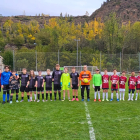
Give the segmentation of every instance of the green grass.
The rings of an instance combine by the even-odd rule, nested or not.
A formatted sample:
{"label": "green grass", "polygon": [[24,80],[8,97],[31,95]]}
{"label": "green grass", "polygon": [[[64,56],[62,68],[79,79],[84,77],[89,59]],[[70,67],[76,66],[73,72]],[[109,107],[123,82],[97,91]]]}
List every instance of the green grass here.
{"label": "green grass", "polygon": [[[49,101],[44,103],[42,102],[36,103],[38,102],[32,102],[28,103],[26,97],[24,102],[20,103],[15,103],[15,94],[13,100],[13,104],[7,104],[9,103],[3,104],[5,105],[0,104],[0,140],[4,140],[8,139],[13,140],[56,140],[54,139],[61,140],[89,140],[90,138],[89,134],[89,130],[87,122],[84,102],[79,101],[69,102],[66,95],[66,101],[62,102],[58,100],[56,101]],[[140,122],[139,120],[140,116],[140,110],[139,108],[140,100],[132,102],[127,102],[128,96],[128,90],[127,88],[125,97],[126,101],[116,102],[116,94],[114,93],[114,102],[99,102],[93,103],[94,96],[94,92],[92,88],[90,93],[91,101],[87,102],[88,108],[93,126],[95,131],[95,136],[97,140],[129,140],[133,139],[137,140],[140,139],[140,134],[139,130]],[[79,91],[79,97],[81,100],[80,93],[80,88]],[[1,93],[0,100],[2,100],[2,95]],[[110,98],[110,90],[109,92],[109,100]],[[72,91],[71,93],[71,99],[72,97]],[[18,99],[21,99],[20,95]],[[86,99],[86,92],[85,97]]]}

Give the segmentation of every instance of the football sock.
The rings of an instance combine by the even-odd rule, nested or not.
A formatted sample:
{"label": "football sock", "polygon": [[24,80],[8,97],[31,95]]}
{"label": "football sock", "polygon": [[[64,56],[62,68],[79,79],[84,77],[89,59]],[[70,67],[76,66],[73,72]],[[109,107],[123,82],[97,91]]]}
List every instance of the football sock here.
{"label": "football sock", "polygon": [[59,101],[61,98],[61,92],[59,92]]}
{"label": "football sock", "polygon": [[130,101],[131,94],[129,92],[129,99]]}
{"label": "football sock", "polygon": [[48,100],[48,93],[46,93],[46,100]]}
{"label": "football sock", "polygon": [[108,93],[106,93],[106,99],[108,99]]}
{"label": "football sock", "polygon": [[75,98],[75,96],[72,97]]}
{"label": "football sock", "polygon": [[98,99],[100,99],[100,92],[98,92]]}
{"label": "football sock", "polygon": [[38,100],[40,100],[40,94],[38,94]]}
{"label": "football sock", "polygon": [[121,91],[120,93],[120,101],[121,99]]}
{"label": "football sock", "polygon": [[70,97],[68,97],[68,100],[70,100]]}
{"label": "football sock", "polygon": [[111,99],[113,99],[113,93],[111,93]]}
{"label": "football sock", "polygon": [[24,100],[24,97],[22,97],[22,100]]}
{"label": "football sock", "polygon": [[56,101],[56,93],[54,93],[55,99]]}
{"label": "football sock", "polygon": [[7,102],[9,99],[10,95],[11,94],[7,93]]}
{"label": "football sock", "polygon": [[35,99],[36,101],[36,94],[34,94]]}
{"label": "football sock", "polygon": [[105,97],[105,93],[103,91],[103,100]]}
{"label": "football sock", "polygon": [[138,93],[136,93],[136,100],[138,96]]}
{"label": "football sock", "polygon": [[134,93],[132,93],[132,98],[130,99],[133,99],[134,95]]}
{"label": "football sock", "polygon": [[10,96],[10,101],[12,101],[13,96]]}
{"label": "football sock", "polygon": [[44,92],[42,95],[42,100],[44,100]]}
{"label": "football sock", "polygon": [[123,99],[124,101],[125,93],[125,92],[123,92]]}
{"label": "football sock", "polygon": [[32,97],[30,97],[30,100],[32,100]]}
{"label": "football sock", "polygon": [[50,98],[52,101],[52,93],[50,93]]}
{"label": "football sock", "polygon": [[27,95],[28,101],[29,99],[29,95]]}
{"label": "football sock", "polygon": [[96,100],[96,96],[97,92],[94,93],[94,97]]}
{"label": "football sock", "polygon": [[18,95],[16,93],[16,100],[18,100]]}
{"label": "football sock", "polygon": [[5,103],[6,95],[6,94],[3,94],[3,100]]}
{"label": "football sock", "polygon": [[75,97],[78,98],[78,96]]}
{"label": "football sock", "polygon": [[118,93],[116,93],[116,97],[118,100],[119,96],[118,98]]}

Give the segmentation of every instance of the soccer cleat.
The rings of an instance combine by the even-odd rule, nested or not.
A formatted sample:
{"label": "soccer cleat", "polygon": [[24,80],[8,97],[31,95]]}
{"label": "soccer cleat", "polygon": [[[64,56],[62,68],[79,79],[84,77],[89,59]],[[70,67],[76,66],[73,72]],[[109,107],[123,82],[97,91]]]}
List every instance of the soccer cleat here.
{"label": "soccer cleat", "polygon": [[91,99],[87,99],[88,103],[90,100]]}
{"label": "soccer cleat", "polygon": [[43,99],[42,102],[45,102]]}
{"label": "soccer cleat", "polygon": [[109,101],[107,98],[106,101]]}
{"label": "soccer cleat", "polygon": [[99,102],[102,102],[100,101],[102,100],[98,99]]}
{"label": "soccer cleat", "polygon": [[130,99],[127,100],[130,101]]}
{"label": "soccer cleat", "polygon": [[74,98],[71,100],[74,101],[76,99]]}
{"label": "soccer cleat", "polygon": [[5,104],[7,102],[3,101],[2,104]]}
{"label": "soccer cleat", "polygon": [[40,100],[37,100],[37,102],[40,102]]}
{"label": "soccer cleat", "polygon": [[54,101],[52,99],[49,101]]}
{"label": "soccer cleat", "polygon": [[76,101],[79,101],[78,97],[77,99],[76,97]]}
{"label": "soccer cleat", "polygon": [[96,99],[94,99],[94,102],[96,102]]}
{"label": "soccer cleat", "polygon": [[48,101],[47,99],[46,102]]}
{"label": "soccer cleat", "polygon": [[69,101],[71,101],[70,98]]}
{"label": "soccer cleat", "polygon": [[64,99],[60,101],[66,101]]}
{"label": "soccer cleat", "polygon": [[119,102],[119,99],[116,100]]}
{"label": "soccer cleat", "polygon": [[137,99],[134,100],[137,101]]}
{"label": "soccer cleat", "polygon": [[19,101],[22,102],[23,102],[23,100]]}
{"label": "soccer cleat", "polygon": [[34,100],[35,103],[37,100]]}
{"label": "soccer cleat", "polygon": [[16,100],[17,103],[20,101]]}
{"label": "soccer cleat", "polygon": [[81,100],[84,101],[84,99]]}
{"label": "soccer cleat", "polygon": [[30,99],[28,99],[28,102],[30,102]]}
{"label": "soccer cleat", "polygon": [[110,99],[110,101],[113,101],[113,99]]}
{"label": "soccer cleat", "polygon": [[104,99],[101,100],[104,101]]}
{"label": "soccer cleat", "polygon": [[10,101],[10,104],[12,104],[12,101]]}
{"label": "soccer cleat", "polygon": [[8,101],[7,99],[7,103],[10,103],[9,99]]}
{"label": "soccer cleat", "polygon": [[33,100],[30,100],[31,103]]}

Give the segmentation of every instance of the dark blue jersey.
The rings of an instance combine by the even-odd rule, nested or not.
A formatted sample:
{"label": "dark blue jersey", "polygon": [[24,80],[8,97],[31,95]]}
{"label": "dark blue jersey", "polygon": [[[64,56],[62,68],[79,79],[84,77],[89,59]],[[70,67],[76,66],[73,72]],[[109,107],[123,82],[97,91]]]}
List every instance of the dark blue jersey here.
{"label": "dark blue jersey", "polygon": [[40,87],[42,87],[44,77],[43,79],[43,76],[36,76],[37,85],[38,89]]}
{"label": "dark blue jersey", "polygon": [[46,87],[52,87],[52,75],[46,75],[44,78],[44,79],[46,83]]}
{"label": "dark blue jersey", "polygon": [[72,80],[72,84],[74,85],[78,85],[78,81],[79,75],[76,71],[75,73],[71,73],[70,76],[70,77]]}
{"label": "dark blue jersey", "polygon": [[29,81],[29,75],[27,74],[21,74],[19,75],[21,82],[21,86],[27,86],[27,82]]}
{"label": "dark blue jersey", "polygon": [[34,88],[35,87],[35,83],[36,81],[35,77],[30,76],[32,77],[29,79],[29,88]]}
{"label": "dark blue jersey", "polygon": [[54,84],[60,84],[61,74],[62,76],[62,71],[60,70],[55,70],[54,72],[53,70],[52,77],[54,80]]}

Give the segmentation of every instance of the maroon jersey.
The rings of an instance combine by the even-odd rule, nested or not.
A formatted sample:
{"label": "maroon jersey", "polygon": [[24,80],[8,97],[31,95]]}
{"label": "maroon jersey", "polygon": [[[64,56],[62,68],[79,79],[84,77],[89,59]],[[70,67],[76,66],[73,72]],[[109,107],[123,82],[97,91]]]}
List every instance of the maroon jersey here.
{"label": "maroon jersey", "polygon": [[129,85],[129,89],[135,89],[136,79],[136,77],[134,76],[130,76],[128,82]]}
{"label": "maroon jersey", "polygon": [[[112,75],[110,79],[112,81],[111,88],[112,89],[118,89],[118,86],[117,81],[119,81],[119,76],[117,75]],[[112,86],[115,85],[116,84],[116,86]]]}
{"label": "maroon jersey", "polygon": [[140,89],[140,76],[137,76],[136,78],[136,82],[137,84],[136,89]]}
{"label": "maroon jersey", "polygon": [[120,76],[119,79],[119,88],[124,89],[125,89],[125,84],[127,80],[127,77],[125,76]]}
{"label": "maroon jersey", "polygon": [[103,75],[102,78],[102,88],[105,89],[109,89],[109,75]]}

